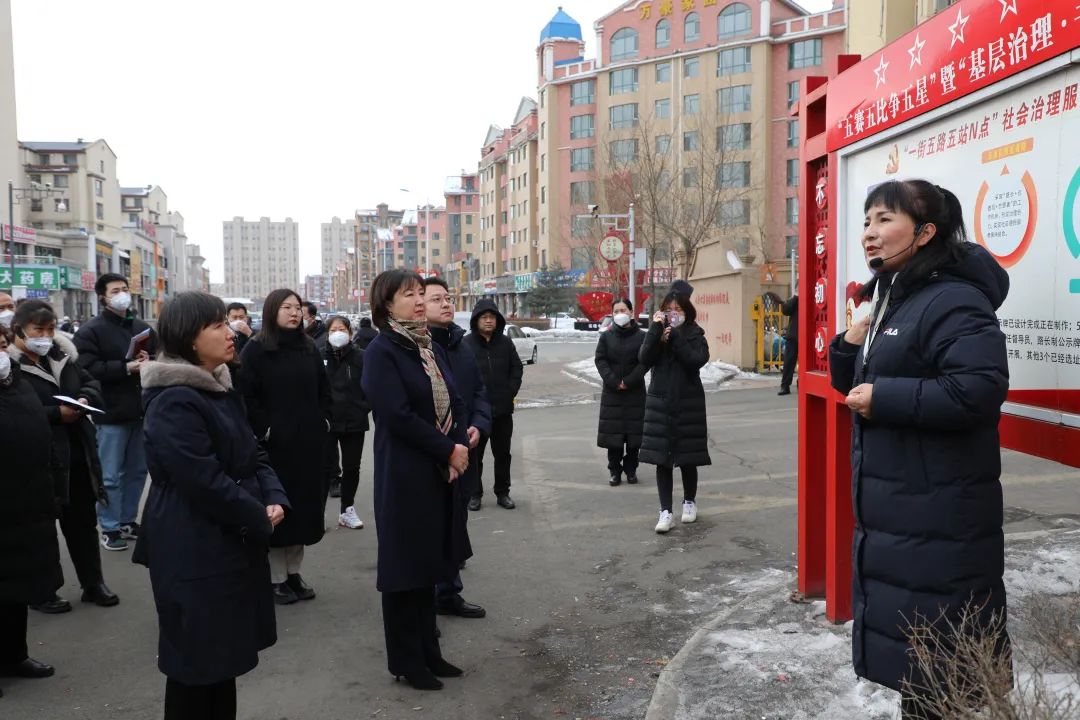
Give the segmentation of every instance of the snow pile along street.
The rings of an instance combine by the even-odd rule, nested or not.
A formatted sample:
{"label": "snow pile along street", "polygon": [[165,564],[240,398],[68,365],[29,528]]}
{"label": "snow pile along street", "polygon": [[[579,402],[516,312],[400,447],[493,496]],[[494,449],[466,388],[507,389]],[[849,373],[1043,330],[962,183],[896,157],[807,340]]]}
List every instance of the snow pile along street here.
{"label": "snow pile along street", "polygon": [[[700,375],[704,389],[708,391],[738,386],[745,387],[776,382],[775,378],[769,376],[743,371],[734,365],[714,360],[701,368]],[[573,377],[598,387],[602,385],[599,373],[592,358],[566,364],[564,372]],[[646,384],[650,375],[646,374]]]}
{"label": "snow pile along street", "polygon": [[589,342],[594,343],[598,340],[600,333],[596,331],[569,329],[556,329],[542,330],[530,327],[521,327],[522,332],[527,336],[538,342],[553,341]]}

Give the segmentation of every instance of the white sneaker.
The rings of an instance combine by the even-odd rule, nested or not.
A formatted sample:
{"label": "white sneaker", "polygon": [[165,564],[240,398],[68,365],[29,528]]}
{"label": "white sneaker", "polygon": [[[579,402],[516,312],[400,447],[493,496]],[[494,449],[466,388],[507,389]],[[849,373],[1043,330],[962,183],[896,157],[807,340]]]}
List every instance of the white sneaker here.
{"label": "white sneaker", "polygon": [[672,512],[666,510],[662,510],[659,515],[659,519],[655,527],[655,533],[662,534],[669,532],[673,527],[674,519]]}
{"label": "white sneaker", "polygon": [[693,501],[684,501],[683,506],[683,510],[681,520],[682,523],[692,523],[696,521],[697,517],[697,512],[696,503]]}
{"label": "white sneaker", "polygon": [[339,526],[351,529],[362,529],[364,525],[363,521],[358,517],[353,506],[349,506],[345,512],[340,514],[338,524]]}

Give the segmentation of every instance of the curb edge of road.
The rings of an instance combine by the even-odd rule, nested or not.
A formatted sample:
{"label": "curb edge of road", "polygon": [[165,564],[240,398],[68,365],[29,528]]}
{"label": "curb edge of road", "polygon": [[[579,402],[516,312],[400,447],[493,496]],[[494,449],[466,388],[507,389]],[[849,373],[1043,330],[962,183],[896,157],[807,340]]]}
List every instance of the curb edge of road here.
{"label": "curb edge of road", "polygon": [[687,641],[660,673],[644,720],[675,720],[682,706],[682,700],[677,678],[690,655],[702,645],[705,638],[750,603],[759,598],[751,595],[730,606],[699,628]]}

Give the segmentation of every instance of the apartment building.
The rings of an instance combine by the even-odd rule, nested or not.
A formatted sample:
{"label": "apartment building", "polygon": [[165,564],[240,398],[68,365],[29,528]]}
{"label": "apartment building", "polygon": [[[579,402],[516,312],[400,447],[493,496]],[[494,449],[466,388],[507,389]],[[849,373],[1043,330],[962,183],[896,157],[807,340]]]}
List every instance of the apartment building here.
{"label": "apartment building", "polygon": [[[479,245],[480,211],[478,174],[462,171],[461,174],[447,177],[444,186],[444,200],[447,214],[446,227],[449,255],[444,274],[452,291],[460,296],[468,295],[470,282],[479,278],[480,261],[478,255]],[[464,309],[467,305],[459,300],[459,309]]]}
{"label": "apartment building", "polygon": [[305,277],[301,290],[304,301],[310,301],[317,304],[321,313],[328,309],[336,309],[338,305],[338,299],[335,295],[335,273],[326,274],[310,275]]}
{"label": "apartment building", "polygon": [[320,223],[321,255],[321,270],[323,275],[332,275],[338,268],[355,262],[355,252],[358,238],[356,232],[357,222],[355,218],[347,218],[343,220],[335,215],[329,223]]}
{"label": "apartment building", "polygon": [[368,249],[366,262],[362,252],[361,259],[361,289],[366,299],[366,290],[379,272],[401,264],[396,260],[397,244],[393,228],[402,223],[405,210],[391,210],[387,203],[381,203],[374,209],[356,210],[355,216],[361,247]]}
{"label": "apartment building", "polygon": [[[17,141],[16,106],[11,15],[11,0],[0,0],[0,179],[19,178],[22,174],[18,172],[19,156]],[[17,214],[15,224],[24,224]],[[3,212],[4,223],[9,222],[6,212]],[[4,247],[0,252],[6,252],[8,248]]]}
{"label": "apartment building", "polygon": [[223,221],[223,232],[225,283],[229,296],[247,297],[260,304],[271,291],[278,288],[296,288],[299,282],[299,260],[298,223],[287,217],[283,222],[271,221],[267,216],[255,221],[248,221],[237,215],[232,220]]}

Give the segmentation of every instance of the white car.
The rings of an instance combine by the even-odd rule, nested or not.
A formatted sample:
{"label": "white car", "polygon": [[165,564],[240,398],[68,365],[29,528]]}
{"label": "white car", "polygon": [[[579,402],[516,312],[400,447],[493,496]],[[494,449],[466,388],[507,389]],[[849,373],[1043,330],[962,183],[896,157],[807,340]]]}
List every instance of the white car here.
{"label": "white car", "polygon": [[562,312],[549,319],[550,329],[565,330],[571,330],[575,328],[576,318],[568,313]]}
{"label": "white car", "polygon": [[512,340],[523,364],[536,364],[538,357],[537,344],[533,339],[525,335],[522,330],[518,326],[508,323],[505,327],[504,334]]}

